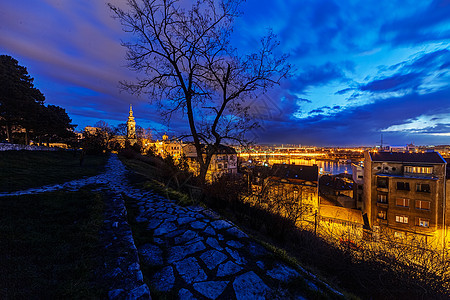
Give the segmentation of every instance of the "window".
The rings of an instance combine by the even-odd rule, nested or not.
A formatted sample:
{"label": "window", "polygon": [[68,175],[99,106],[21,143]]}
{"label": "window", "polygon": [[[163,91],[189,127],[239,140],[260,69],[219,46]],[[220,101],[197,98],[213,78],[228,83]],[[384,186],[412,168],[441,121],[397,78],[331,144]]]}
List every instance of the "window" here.
{"label": "window", "polygon": [[416,183],[416,191],[419,192],[429,193],[431,192],[430,187],[430,185],[428,184],[422,184],[418,183],[417,185]]}
{"label": "window", "polygon": [[387,179],[382,178],[378,178],[377,183],[377,187],[380,188],[388,188],[388,183]]}
{"label": "window", "polygon": [[427,227],[428,229],[429,225],[429,219],[421,218],[419,218],[418,221],[418,226],[423,227]]}
{"label": "window", "polygon": [[222,164],[220,162],[218,165],[218,169],[222,169]]}
{"label": "window", "polygon": [[396,222],[401,223],[407,224],[408,222],[408,216],[398,215],[396,217]]}
{"label": "window", "polygon": [[397,198],[396,201],[396,205],[398,206],[405,207],[409,207],[409,199],[403,198]]}
{"label": "window", "polygon": [[407,173],[411,173],[428,174],[432,174],[433,172],[433,167],[428,167],[410,166],[405,166],[404,168],[404,172]]}
{"label": "window", "polygon": [[426,210],[430,210],[431,206],[431,202],[430,201],[416,200],[415,203],[415,208],[417,209]]}
{"label": "window", "polygon": [[224,162],[224,169],[227,169],[228,167],[227,162]]}
{"label": "window", "polygon": [[410,182],[397,182],[397,190],[403,190],[408,191],[410,190],[409,183]]}
{"label": "window", "polygon": [[378,218],[384,220],[388,219],[387,218],[387,214],[386,211],[379,211],[377,215]]}
{"label": "window", "polygon": [[378,194],[377,199],[378,202],[381,203],[387,203],[387,195],[385,194]]}

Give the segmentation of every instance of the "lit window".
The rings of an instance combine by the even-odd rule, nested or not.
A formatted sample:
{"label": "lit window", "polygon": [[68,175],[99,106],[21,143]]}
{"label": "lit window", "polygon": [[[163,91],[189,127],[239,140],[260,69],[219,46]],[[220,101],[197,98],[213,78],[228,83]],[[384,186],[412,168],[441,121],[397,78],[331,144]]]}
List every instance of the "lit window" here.
{"label": "lit window", "polygon": [[378,194],[377,199],[378,202],[381,203],[387,203],[387,195],[385,194]]}
{"label": "lit window", "polygon": [[396,218],[396,222],[400,223],[404,223],[407,224],[408,222],[408,216],[397,215]]}
{"label": "lit window", "polygon": [[404,169],[405,172],[408,173],[428,174],[432,174],[433,172],[433,167],[428,167],[410,166],[405,166]]}
{"label": "lit window", "polygon": [[422,227],[429,227],[429,219],[419,218],[418,221],[418,225]]}
{"label": "lit window", "polygon": [[430,187],[430,185],[428,184],[422,184],[418,183],[417,185],[416,183],[416,191],[419,192],[429,193],[431,192]]}
{"label": "lit window", "polygon": [[398,206],[405,207],[409,207],[409,199],[403,198],[397,198],[396,201],[396,205]]}
{"label": "lit window", "polygon": [[426,210],[430,210],[431,206],[431,202],[430,201],[416,200],[415,203],[415,208],[417,209]]}

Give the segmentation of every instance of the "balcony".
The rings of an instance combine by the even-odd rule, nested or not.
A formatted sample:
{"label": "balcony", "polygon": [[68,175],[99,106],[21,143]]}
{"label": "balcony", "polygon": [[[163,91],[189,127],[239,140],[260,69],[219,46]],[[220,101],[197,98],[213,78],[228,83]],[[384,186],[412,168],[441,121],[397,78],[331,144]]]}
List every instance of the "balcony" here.
{"label": "balcony", "polygon": [[383,192],[388,193],[389,191],[390,190],[386,187],[380,187],[378,185],[376,190],[380,192]]}

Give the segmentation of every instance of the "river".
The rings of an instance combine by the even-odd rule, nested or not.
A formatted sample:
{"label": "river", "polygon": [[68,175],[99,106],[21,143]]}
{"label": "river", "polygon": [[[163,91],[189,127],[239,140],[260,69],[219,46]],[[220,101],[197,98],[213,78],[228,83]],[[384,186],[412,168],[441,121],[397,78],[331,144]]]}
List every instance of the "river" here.
{"label": "river", "polygon": [[267,162],[271,165],[281,163],[312,166],[312,165],[317,164],[319,168],[320,174],[332,174],[334,175],[342,173],[346,173],[351,174],[352,172],[351,164],[346,164],[340,163],[333,161],[318,160],[311,158],[312,159],[282,157],[274,158],[270,157]]}

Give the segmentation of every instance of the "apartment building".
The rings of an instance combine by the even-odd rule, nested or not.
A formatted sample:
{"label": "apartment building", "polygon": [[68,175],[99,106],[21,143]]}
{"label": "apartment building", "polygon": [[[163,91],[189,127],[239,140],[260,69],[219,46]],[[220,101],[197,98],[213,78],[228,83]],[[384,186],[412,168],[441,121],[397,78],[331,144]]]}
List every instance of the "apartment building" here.
{"label": "apartment building", "polygon": [[280,164],[274,164],[272,167],[271,173],[266,180],[270,187],[270,194],[281,196],[287,199],[291,199],[295,202],[299,202],[305,218],[312,218],[319,210],[318,187],[318,165],[311,166]]}
{"label": "apartment building", "polygon": [[364,174],[363,213],[367,214],[367,218],[370,226],[373,230],[375,236],[381,232],[387,232],[397,238],[412,238],[430,242],[432,237],[445,236],[445,231],[449,224],[448,215],[449,202],[446,198],[446,173],[447,161],[437,152],[414,153],[406,152],[369,152],[365,151]]}

